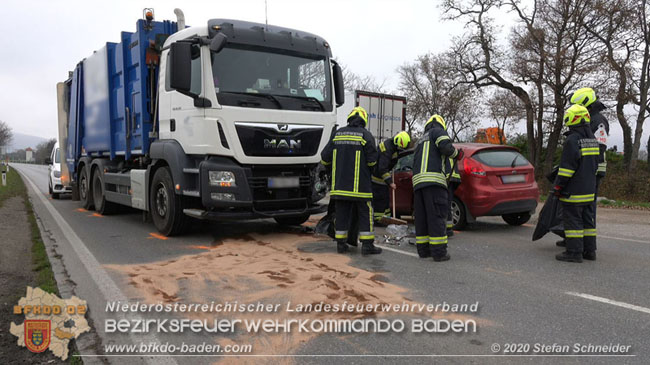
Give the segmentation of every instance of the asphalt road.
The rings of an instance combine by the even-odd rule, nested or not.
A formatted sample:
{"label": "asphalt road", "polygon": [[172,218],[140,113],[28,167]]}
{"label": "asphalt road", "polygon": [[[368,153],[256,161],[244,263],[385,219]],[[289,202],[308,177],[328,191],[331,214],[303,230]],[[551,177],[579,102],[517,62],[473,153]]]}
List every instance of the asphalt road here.
{"label": "asphalt road", "polygon": [[[478,313],[468,313],[478,324],[476,333],[444,334],[436,333],[330,334],[294,339],[255,341],[254,354],[293,354],[293,357],[248,357],[249,362],[294,361],[298,363],[393,363],[398,361],[412,363],[495,363],[533,361],[543,363],[648,363],[650,356],[650,215],[646,212],[598,209],[598,261],[579,264],[557,262],[553,256],[560,251],[554,243],[556,237],[548,235],[538,242],[531,242],[533,224],[516,227],[507,226],[500,218],[484,218],[450,239],[451,262],[438,263],[413,257],[415,250],[410,244],[390,245],[380,256],[364,257],[355,249],[346,257],[334,256],[335,246],[328,238],[314,239],[307,228],[282,229],[271,221],[254,221],[223,224],[196,223],[190,233],[181,237],[164,239],[157,235],[153,224],[144,222],[141,213],[129,210],[113,216],[102,216],[81,210],[79,203],[68,199],[52,200],[47,196],[47,168],[42,166],[13,165],[35,184],[42,199],[33,194],[32,200],[50,246],[62,263],[57,275],[67,281],[62,294],[74,294],[88,301],[89,313],[95,333],[79,343],[83,354],[101,353],[107,344],[136,343],[150,340],[194,343],[223,341],[222,335],[159,334],[157,339],[138,334],[105,334],[104,321],[117,315],[105,311],[107,300],[152,301],[163,289],[174,297],[169,302],[205,302],[236,299],[239,289],[243,298],[257,298],[255,288],[266,294],[266,287],[244,273],[255,271],[245,266],[250,255],[251,265],[271,265],[275,260],[279,267],[269,277],[283,281],[285,291],[308,289],[295,283],[298,276],[288,279],[280,277],[281,268],[307,270],[302,264],[306,259],[326,272],[342,267],[357,275],[373,274],[372,280],[340,278],[339,286],[381,282],[376,290],[378,300],[402,298],[420,303],[480,304]],[[521,357],[503,357],[503,350],[513,344],[573,345],[577,343],[599,345],[619,344],[630,346],[629,357],[579,356],[532,356],[529,350]],[[243,273],[220,266],[220,250],[230,249],[233,240],[241,240]],[[165,358],[110,357],[102,359],[114,363],[161,363]],[[217,360],[238,360],[242,358],[177,357],[170,360],[180,363],[211,363]],[[287,236],[307,241],[294,250],[287,246]],[[137,281],[136,271],[153,270],[149,279]],[[270,248],[280,248],[276,257],[257,257]],[[282,292],[277,290],[271,294],[273,302],[282,303]],[[410,321],[414,316],[400,314],[388,317]],[[235,343],[246,343],[247,337],[230,337]],[[250,249],[251,235],[260,249]],[[96,357],[84,357],[88,364],[101,359]],[[246,290],[234,286],[233,282],[248,285]],[[299,297],[311,295],[308,291],[292,294]],[[363,357],[334,357],[357,354]],[[394,355],[437,355],[400,357]],[[186,270],[198,273],[190,278]],[[376,289],[367,289],[366,297]],[[312,279],[320,274],[310,273]],[[492,351],[498,344],[500,351]]]}

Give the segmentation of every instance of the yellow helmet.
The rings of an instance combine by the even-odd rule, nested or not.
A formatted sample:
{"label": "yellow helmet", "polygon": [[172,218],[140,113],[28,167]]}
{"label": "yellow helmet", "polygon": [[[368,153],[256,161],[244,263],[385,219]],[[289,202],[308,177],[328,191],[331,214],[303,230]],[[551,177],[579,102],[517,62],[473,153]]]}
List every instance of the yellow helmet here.
{"label": "yellow helmet", "polygon": [[590,123],[590,115],[588,111],[584,106],[577,104],[570,106],[566,111],[564,115],[564,124],[570,127],[579,125],[584,122],[585,124]]}
{"label": "yellow helmet", "polygon": [[579,89],[573,93],[570,99],[570,103],[581,105],[587,108],[591,104],[596,101],[597,98],[595,92],[592,88],[587,87]]}
{"label": "yellow helmet", "polygon": [[446,130],[447,128],[446,123],[443,117],[437,114],[436,114],[432,116],[431,117],[425,124],[424,126],[426,129],[426,126],[435,120],[438,123]]}
{"label": "yellow helmet", "polygon": [[395,136],[393,140],[395,145],[402,149],[406,149],[410,143],[411,139],[408,133],[404,131],[401,131]]}
{"label": "yellow helmet", "polygon": [[357,115],[363,119],[366,128],[368,124],[368,115],[366,111],[363,107],[358,106],[358,107],[353,108],[351,112],[348,116],[347,118],[348,120],[353,117]]}

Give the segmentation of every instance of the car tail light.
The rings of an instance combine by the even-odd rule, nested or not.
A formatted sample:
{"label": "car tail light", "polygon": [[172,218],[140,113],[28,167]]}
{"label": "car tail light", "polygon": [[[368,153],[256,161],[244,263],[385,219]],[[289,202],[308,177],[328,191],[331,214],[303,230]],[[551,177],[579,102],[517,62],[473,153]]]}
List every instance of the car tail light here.
{"label": "car tail light", "polygon": [[486,177],[486,172],[483,168],[481,164],[470,158],[466,158],[463,160],[464,170],[465,174],[470,174],[478,177],[482,177],[482,178]]}

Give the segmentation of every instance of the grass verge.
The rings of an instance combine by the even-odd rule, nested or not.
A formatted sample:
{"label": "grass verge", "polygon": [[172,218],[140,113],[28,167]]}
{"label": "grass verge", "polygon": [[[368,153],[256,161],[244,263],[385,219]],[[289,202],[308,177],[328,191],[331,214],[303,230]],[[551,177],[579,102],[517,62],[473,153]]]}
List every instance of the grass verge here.
{"label": "grass verge", "polygon": [[[33,270],[35,274],[35,285],[45,291],[60,296],[56,282],[46,250],[31,203],[29,199],[27,189],[22,179],[15,169],[11,168],[7,174],[7,186],[0,186],[0,208],[5,200],[11,197],[18,196],[22,196],[29,222],[32,245],[32,256]],[[68,359],[68,364],[83,364],[83,360],[79,357],[79,353],[74,345],[71,351],[71,355]],[[4,171],[4,166],[1,166],[0,171]]]}
{"label": "grass verge", "polygon": [[[7,173],[6,171],[6,186],[1,185],[0,181],[0,208],[6,199],[16,196],[22,195],[26,193],[25,187],[18,173],[11,167]],[[0,164],[0,175],[7,170],[4,164]]]}

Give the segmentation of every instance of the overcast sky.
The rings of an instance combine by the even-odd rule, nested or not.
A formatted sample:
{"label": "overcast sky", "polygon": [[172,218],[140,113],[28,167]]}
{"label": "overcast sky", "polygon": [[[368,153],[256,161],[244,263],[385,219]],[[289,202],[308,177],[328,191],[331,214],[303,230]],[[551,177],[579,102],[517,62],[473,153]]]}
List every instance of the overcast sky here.
{"label": "overcast sky", "polygon": [[[178,6],[184,11],[187,25],[206,25],[208,18],[230,18],[264,23],[264,0],[212,1],[62,1],[57,0],[31,1],[2,1],[2,20],[0,24],[0,83],[2,90],[0,101],[0,120],[8,122],[15,132],[48,138],[57,137],[56,83],[64,80],[78,62],[108,41],[117,42],[121,31],[135,31],[135,21],[142,17],[142,8],[154,6],[156,20],[175,20],[173,9]],[[386,78],[389,89],[396,89],[398,82],[397,67],[429,51],[438,52],[449,48],[453,36],[463,32],[463,24],[440,21],[439,1],[425,0],[354,0],[343,1],[337,0],[268,0],[268,22],[272,24],[315,33],[326,39],[331,45],[334,56],[356,73],[372,75],[381,80]],[[620,126],[612,125],[613,139],[620,142]],[[500,23],[509,23],[506,18]]]}

